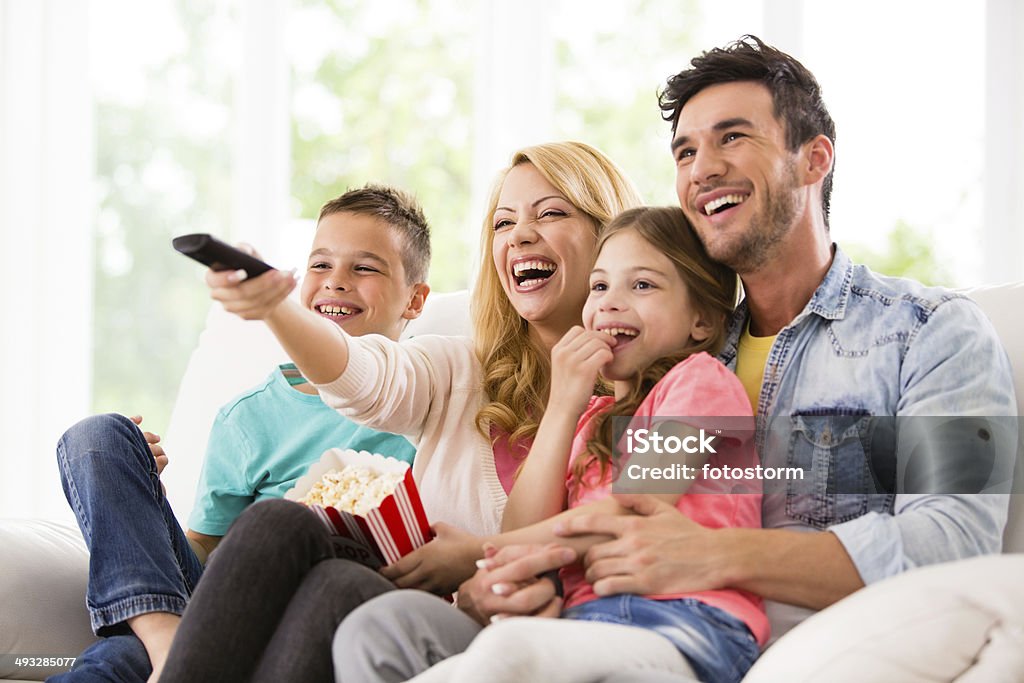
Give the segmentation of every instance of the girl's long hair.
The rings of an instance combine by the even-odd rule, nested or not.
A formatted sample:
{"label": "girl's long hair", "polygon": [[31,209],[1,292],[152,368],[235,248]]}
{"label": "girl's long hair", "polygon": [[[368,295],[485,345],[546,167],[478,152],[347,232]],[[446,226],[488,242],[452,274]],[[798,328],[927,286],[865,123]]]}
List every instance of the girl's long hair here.
{"label": "girl's long hair", "polygon": [[523,148],[513,154],[510,165],[500,173],[490,197],[481,232],[481,266],[472,297],[472,315],[476,353],[482,365],[483,386],[488,402],[476,415],[476,425],[485,436],[489,436],[489,427],[493,426],[508,436],[509,444],[532,438],[536,433],[549,394],[550,360],[548,351],[536,347],[530,340],[527,323],[512,306],[493,267],[492,248],[494,239],[493,218],[505,177],[513,167],[529,163],[578,209],[591,218],[598,231],[619,212],[641,204],[639,193],[622,171],[597,149],[580,142],[555,142]]}
{"label": "girl's long hair", "polygon": [[713,355],[719,352],[725,340],[727,318],[735,307],[738,294],[738,277],[730,268],[711,260],[681,209],[674,207],[642,207],[628,210],[619,215],[600,232],[596,251],[598,255],[611,236],[633,229],[645,240],[668,257],[686,286],[690,303],[712,326],[712,331],[706,339],[699,341],[692,339],[685,347],[670,355],[656,360],[636,375],[626,395],[614,403],[610,410],[601,413],[593,420],[593,431],[584,453],[574,462],[573,469],[576,480],[580,481],[592,456],[600,463],[602,481],[613,463],[613,445],[621,435],[613,431],[614,417],[632,416],[651,390],[675,365],[696,353],[705,351]]}

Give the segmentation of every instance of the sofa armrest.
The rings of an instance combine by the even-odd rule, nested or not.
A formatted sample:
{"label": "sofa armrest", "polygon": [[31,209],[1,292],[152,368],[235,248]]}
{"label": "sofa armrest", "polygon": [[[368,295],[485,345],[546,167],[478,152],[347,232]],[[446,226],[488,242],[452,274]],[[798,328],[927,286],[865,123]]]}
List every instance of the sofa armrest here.
{"label": "sofa armrest", "polygon": [[19,678],[38,681],[68,668],[32,668],[15,666],[14,656],[76,657],[94,640],[85,603],[85,593],[88,575],[88,555],[79,530],[75,527],[47,521],[2,519],[0,523],[0,546],[3,550],[3,558],[0,564],[0,679]]}
{"label": "sofa armrest", "polygon": [[848,683],[867,681],[900,681],[905,683],[997,681],[1018,679],[993,676],[993,672],[1024,672],[1024,581],[1024,553],[981,557],[924,567],[875,583],[807,619],[780,639],[764,653],[745,678],[743,683],[765,683],[778,681]]}

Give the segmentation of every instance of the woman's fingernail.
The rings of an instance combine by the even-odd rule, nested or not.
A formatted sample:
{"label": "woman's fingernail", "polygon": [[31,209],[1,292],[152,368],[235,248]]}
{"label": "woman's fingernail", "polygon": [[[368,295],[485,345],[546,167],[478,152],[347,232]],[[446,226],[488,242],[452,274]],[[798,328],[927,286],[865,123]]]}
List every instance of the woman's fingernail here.
{"label": "woman's fingernail", "polygon": [[500,596],[504,596],[512,592],[512,587],[508,584],[500,583],[492,585],[491,591],[495,594]]}
{"label": "woman's fingernail", "polygon": [[491,562],[487,559],[480,559],[475,562],[476,568],[483,570],[489,570],[491,567]]}
{"label": "woman's fingernail", "polygon": [[489,622],[492,624],[496,623],[506,618],[506,616],[501,614],[496,614],[489,617]]}
{"label": "woman's fingernail", "polygon": [[241,282],[248,278],[248,273],[243,269],[239,269],[229,274],[228,279],[232,282]]}

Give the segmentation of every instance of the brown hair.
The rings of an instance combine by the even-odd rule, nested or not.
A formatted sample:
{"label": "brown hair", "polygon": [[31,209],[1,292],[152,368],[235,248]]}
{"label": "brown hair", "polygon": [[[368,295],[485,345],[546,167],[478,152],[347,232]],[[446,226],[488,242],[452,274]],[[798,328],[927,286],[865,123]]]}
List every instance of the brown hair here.
{"label": "brown hair", "polygon": [[579,480],[592,456],[600,463],[603,478],[612,463],[613,445],[619,436],[613,433],[614,416],[632,416],[656,383],[677,364],[692,355],[703,351],[716,354],[725,342],[727,318],[737,304],[738,278],[732,270],[710,259],[681,209],[677,207],[641,207],[626,211],[619,215],[600,233],[597,248],[598,255],[611,236],[633,229],[645,240],[669,258],[686,287],[690,303],[712,326],[712,333],[702,341],[692,340],[687,346],[668,356],[656,360],[635,376],[627,394],[594,419],[592,434],[587,445],[587,451],[579,456],[573,465],[574,475]]}
{"label": "brown hair", "polygon": [[421,207],[412,195],[396,188],[377,184],[368,184],[361,188],[350,190],[323,205],[318,218],[318,222],[325,217],[336,213],[347,212],[378,218],[400,233],[403,243],[401,254],[407,284],[426,282],[431,258],[430,229]]}
{"label": "brown hair", "polygon": [[[835,125],[822,98],[821,89],[813,74],[795,58],[773,47],[767,45],[756,36],[745,35],[724,48],[716,48],[705,52],[690,61],[691,67],[669,78],[665,88],[659,95],[659,102],[665,120],[670,122],[674,136],[682,109],[689,100],[707,87],[724,83],[750,81],[764,85],[771,92],[776,119],[783,122],[789,151],[794,152],[803,144],[822,133],[834,143],[836,138]],[[822,208],[825,225],[828,226],[834,164],[822,186]]]}

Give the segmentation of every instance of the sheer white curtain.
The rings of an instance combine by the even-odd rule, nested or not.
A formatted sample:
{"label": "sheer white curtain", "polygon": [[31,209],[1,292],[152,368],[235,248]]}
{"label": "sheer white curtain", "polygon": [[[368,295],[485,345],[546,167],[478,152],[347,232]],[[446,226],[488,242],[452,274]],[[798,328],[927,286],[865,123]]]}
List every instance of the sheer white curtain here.
{"label": "sheer white curtain", "polygon": [[89,3],[81,0],[3,0],[0,4],[0,285],[2,328],[0,335],[0,375],[5,383],[0,395],[0,517],[61,516],[67,511],[60,489],[53,447],[64,428],[87,413],[90,391],[91,252],[94,198],[91,190],[93,155],[91,103],[86,55]]}
{"label": "sheer white curtain", "polygon": [[[988,0],[986,7],[986,38],[985,81],[986,103],[985,175],[986,183],[983,247],[985,255],[985,271],[994,282],[1024,278],[1024,40],[1024,6],[1017,0]],[[1018,405],[1024,401],[1018,396]]]}

